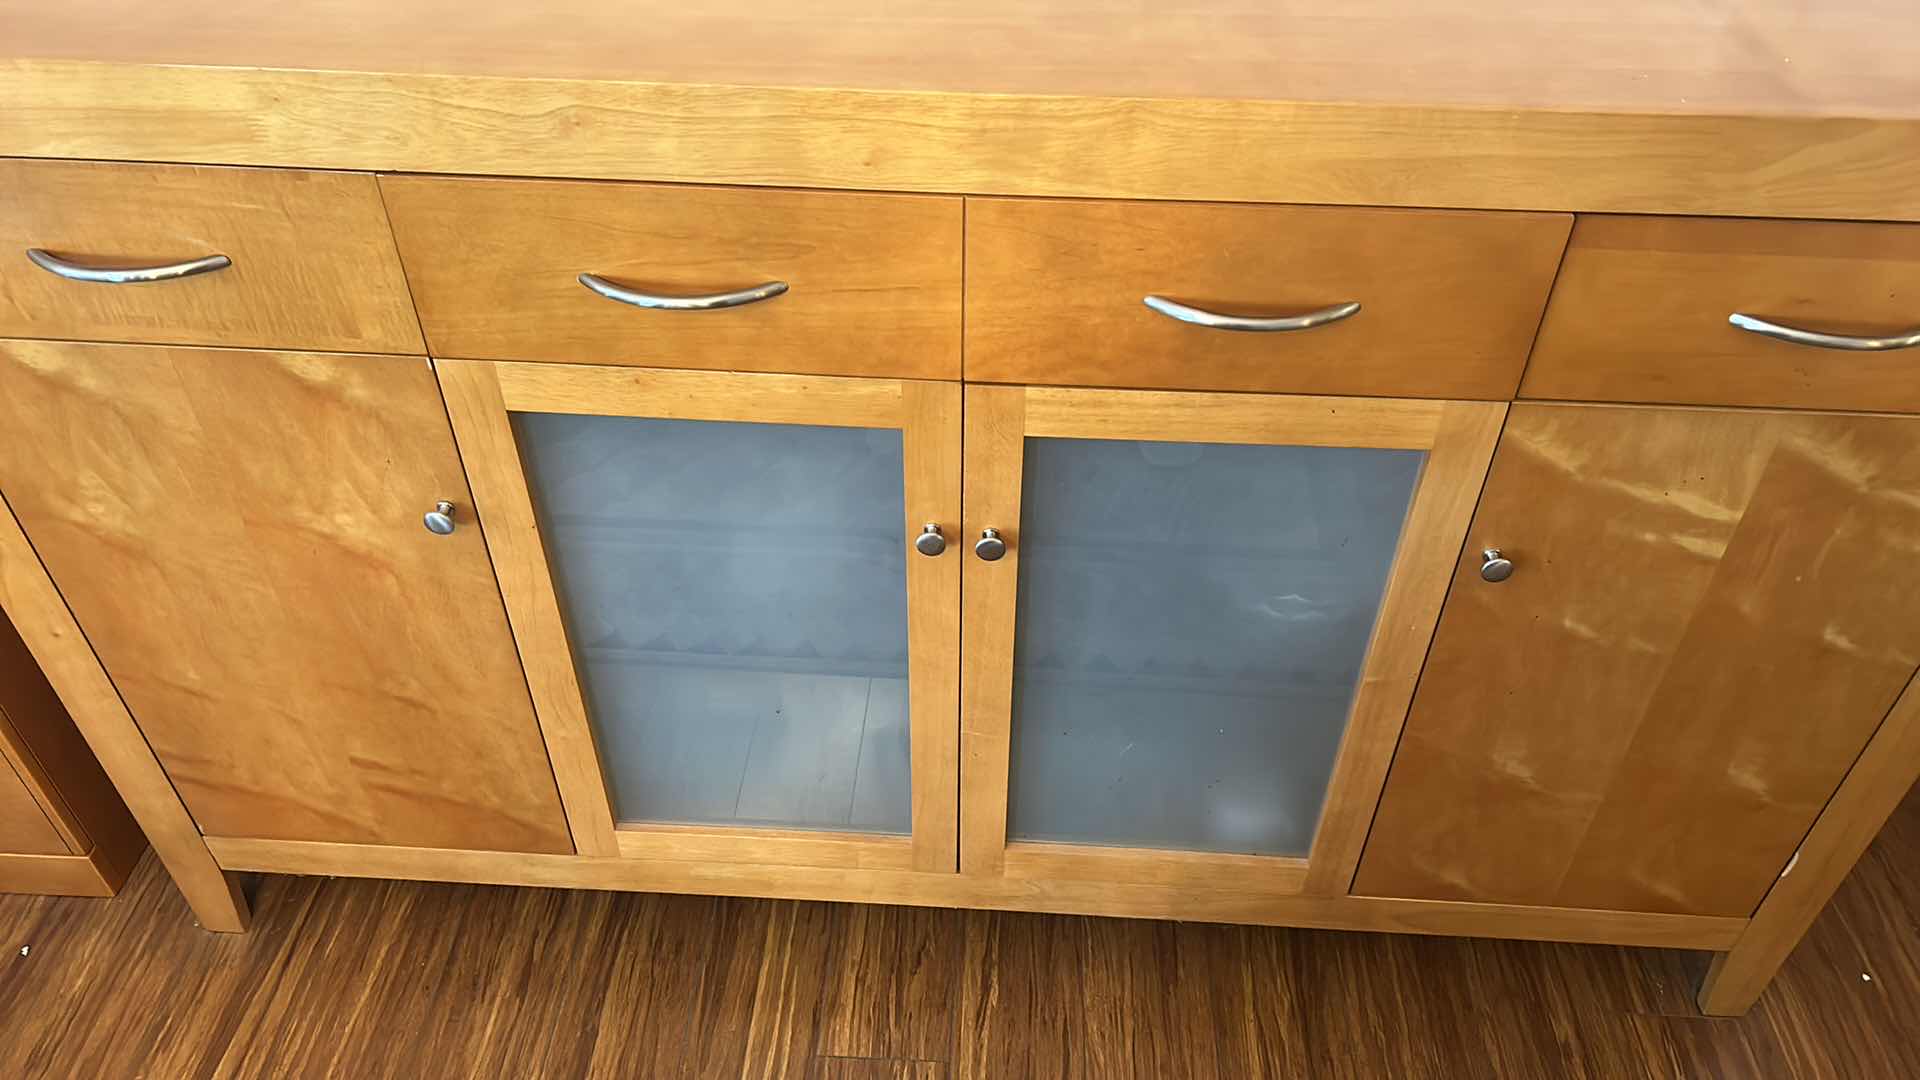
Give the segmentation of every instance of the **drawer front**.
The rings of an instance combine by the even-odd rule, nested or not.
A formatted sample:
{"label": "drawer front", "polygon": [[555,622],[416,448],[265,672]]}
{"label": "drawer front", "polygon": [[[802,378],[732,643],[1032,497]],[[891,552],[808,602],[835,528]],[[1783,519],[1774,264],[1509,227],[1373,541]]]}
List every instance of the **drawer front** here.
{"label": "drawer front", "polygon": [[[1571,223],[1569,215],[1063,200],[969,199],[966,378],[979,381],[1496,399],[1512,396]],[[1358,302],[1357,313],[1310,329],[1241,333],[1179,321],[1142,303],[1149,294],[1210,312],[1242,316],[1300,316]]]}
{"label": "drawer front", "polygon": [[[59,161],[0,160],[0,336],[398,353],[422,351],[422,344],[374,180],[369,174]],[[223,255],[230,264],[190,276],[123,283],[71,280],[27,258],[28,249],[41,250],[69,272],[164,267]]]}
{"label": "drawer front", "polygon": [[1772,339],[1731,325],[1730,316],[1740,313],[1780,325],[1832,334],[1881,338],[1909,335],[1920,345],[1920,225],[1687,218],[1592,216],[1578,220],[1521,392],[1532,398],[1906,411],[1920,411],[1920,348],[1865,350],[1821,347]]}
{"label": "drawer front", "polygon": [[[447,357],[950,379],[959,377],[961,204],[958,198],[688,187],[630,183],[503,180],[388,176],[381,179],[407,273],[432,352]],[[641,307],[600,296],[581,284],[581,274],[597,275],[612,287],[674,303],[737,293],[734,306]],[[753,289],[784,282],[785,292],[755,298]]]}

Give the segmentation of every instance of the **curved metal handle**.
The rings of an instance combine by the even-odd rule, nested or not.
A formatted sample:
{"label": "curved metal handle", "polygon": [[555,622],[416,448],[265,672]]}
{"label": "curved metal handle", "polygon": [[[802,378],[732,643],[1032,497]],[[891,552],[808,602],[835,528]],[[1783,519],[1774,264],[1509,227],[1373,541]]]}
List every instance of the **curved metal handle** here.
{"label": "curved metal handle", "polygon": [[1514,566],[1512,561],[1504,557],[1499,548],[1487,548],[1482,551],[1482,563],[1479,575],[1486,581],[1492,583],[1503,582],[1511,576]]}
{"label": "curved metal handle", "polygon": [[1741,313],[1733,313],[1727,318],[1731,325],[1742,330],[1789,343],[1823,348],[1852,351],[1887,351],[1920,346],[1920,329],[1901,335],[1885,337],[1866,337],[1831,334],[1785,326]]}
{"label": "curved metal handle", "polygon": [[455,531],[456,525],[454,518],[455,506],[451,501],[440,500],[435,503],[434,509],[423,516],[423,522],[427,530],[436,535],[450,535]]}
{"label": "curved metal handle", "polygon": [[1350,318],[1362,309],[1359,302],[1346,302],[1296,316],[1278,317],[1245,317],[1220,314],[1185,305],[1158,295],[1150,295],[1143,298],[1144,304],[1155,312],[1183,322],[1214,329],[1254,332],[1284,332],[1310,329]]}
{"label": "curved metal handle", "polygon": [[768,300],[786,293],[790,287],[784,281],[772,281],[746,289],[712,294],[687,296],[670,296],[646,293],[622,287],[596,274],[582,272],[577,278],[580,284],[599,295],[614,301],[642,308],[664,310],[714,310],[737,307]]}
{"label": "curved metal handle", "polygon": [[221,253],[182,262],[154,266],[107,268],[83,266],[69,261],[40,248],[28,248],[25,255],[37,266],[60,277],[73,281],[112,284],[142,283],[178,279],[224,269],[232,265],[231,259]]}
{"label": "curved metal handle", "polygon": [[936,523],[926,523],[914,542],[915,549],[923,555],[932,557],[942,555],[947,545],[940,525]]}
{"label": "curved metal handle", "polygon": [[977,557],[984,561],[997,561],[1006,554],[1007,546],[996,528],[984,528],[980,539],[974,546],[974,551]]}

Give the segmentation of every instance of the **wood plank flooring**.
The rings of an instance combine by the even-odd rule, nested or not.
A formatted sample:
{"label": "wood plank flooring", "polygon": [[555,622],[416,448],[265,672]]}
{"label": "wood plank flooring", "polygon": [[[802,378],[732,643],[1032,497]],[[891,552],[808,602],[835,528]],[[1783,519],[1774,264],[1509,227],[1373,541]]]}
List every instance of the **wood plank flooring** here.
{"label": "wood plank flooring", "polygon": [[1098,1077],[1898,1078],[1920,1074],[1920,792],[1893,819],[1758,1008],[1739,1021],[1695,1017],[1689,999],[1705,959],[1695,953],[883,907],[275,877],[258,881],[256,930],[238,938],[201,933],[151,857],[113,902],[0,896],[0,1077],[796,1077],[817,1080]]}

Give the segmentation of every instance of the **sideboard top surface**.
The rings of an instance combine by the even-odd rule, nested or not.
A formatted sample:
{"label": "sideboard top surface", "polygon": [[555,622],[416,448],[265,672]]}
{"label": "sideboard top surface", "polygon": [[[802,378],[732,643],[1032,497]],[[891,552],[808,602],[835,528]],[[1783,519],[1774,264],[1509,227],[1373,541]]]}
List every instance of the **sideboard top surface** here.
{"label": "sideboard top surface", "polygon": [[478,4],[453,0],[310,0],[238,5],[222,0],[0,0],[0,98],[14,104],[0,120],[0,155],[101,157],[1012,193],[1920,219],[1910,164],[1920,149],[1920,38],[1911,33],[1912,0],[1626,0],[1609,6],[1533,0],[1356,0],[1336,5],[1243,0],[915,0],[837,0],[707,7],[651,0]]}
{"label": "sideboard top surface", "polygon": [[539,4],[474,3],[469,0],[295,0],[271,5],[227,1],[7,0],[0,5],[0,40],[10,57],[344,71],[934,92],[1185,98],[1811,116],[1920,117],[1920,52],[1910,0],[1717,0],[1630,0],[1602,5],[1534,0],[1368,0],[1317,4],[1263,0],[912,0],[810,0],[794,4],[691,5],[663,0],[545,0]]}

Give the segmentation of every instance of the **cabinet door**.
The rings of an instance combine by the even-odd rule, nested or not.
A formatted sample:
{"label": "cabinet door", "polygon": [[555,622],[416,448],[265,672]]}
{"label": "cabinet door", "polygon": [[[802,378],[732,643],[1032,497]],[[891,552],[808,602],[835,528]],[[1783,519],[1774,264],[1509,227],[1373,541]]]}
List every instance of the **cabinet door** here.
{"label": "cabinet door", "polygon": [[[1756,907],[1920,662],[1920,418],[1608,407],[1515,405],[1469,538],[1354,886],[1360,894],[1746,917]],[[1514,565],[1508,581],[1482,580],[1479,551],[1498,546]]]}
{"label": "cabinet door", "polygon": [[968,388],[961,859],[966,873],[1026,878],[1177,882],[1280,893],[1345,887],[1505,408],[1498,404],[1003,387]]}
{"label": "cabinet door", "polygon": [[572,848],[482,539],[469,524],[443,536],[423,528],[422,513],[445,499],[463,519],[470,502],[433,375],[423,358],[0,341],[0,489],[197,823],[207,836],[551,852]]}
{"label": "cabinet door", "polygon": [[439,360],[440,375],[574,831],[584,853],[648,858],[954,871],[959,545],[946,546],[959,525],[959,387],[954,384],[845,378]]}

